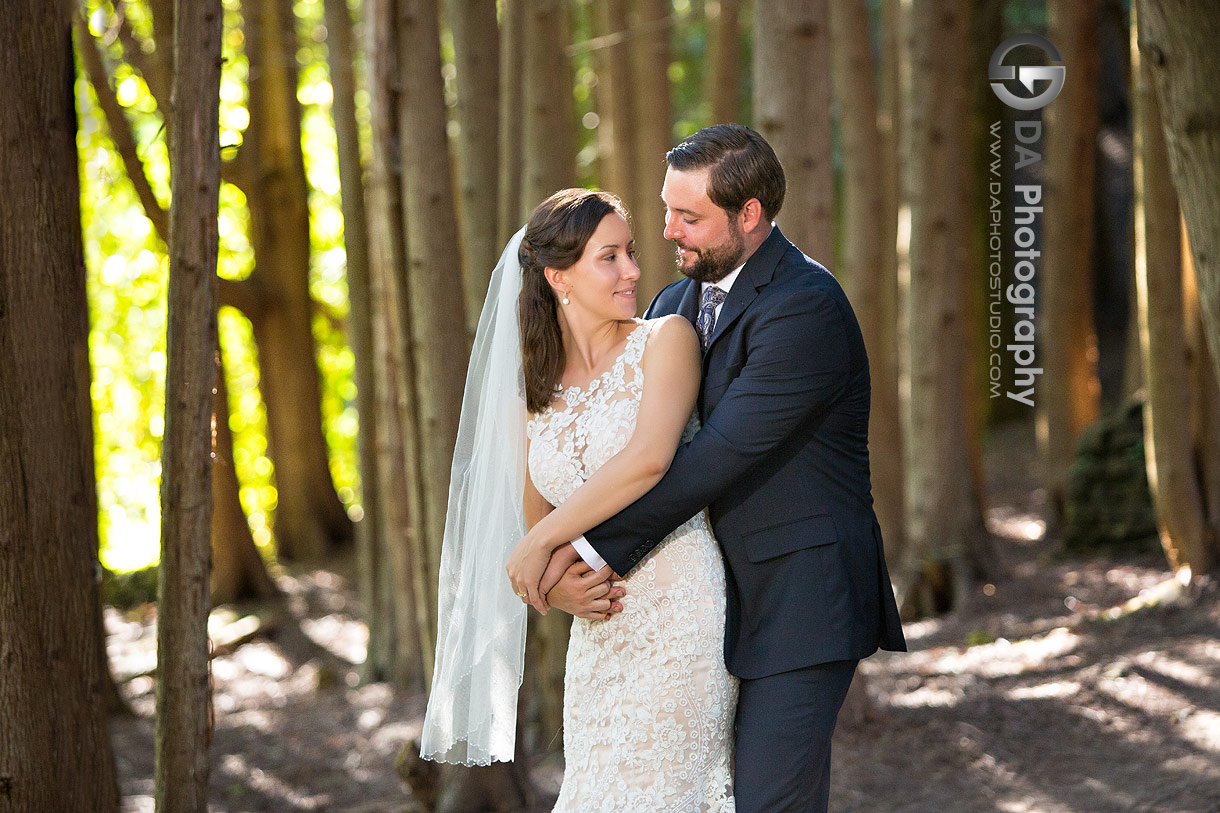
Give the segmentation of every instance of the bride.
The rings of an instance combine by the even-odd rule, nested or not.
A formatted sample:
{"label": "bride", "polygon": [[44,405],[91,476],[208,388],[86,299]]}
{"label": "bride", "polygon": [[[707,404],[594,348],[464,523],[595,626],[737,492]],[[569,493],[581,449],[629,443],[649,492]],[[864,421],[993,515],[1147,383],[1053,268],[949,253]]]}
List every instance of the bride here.
{"label": "bride", "polygon": [[[691,324],[679,315],[652,320],[635,319],[638,272],[627,216],[617,199],[605,193],[573,188],[555,193],[538,207],[506,248],[493,275],[472,351],[454,460],[442,554],[436,666],[420,750],[426,759],[480,765],[513,759],[518,688],[522,677],[527,602],[547,611],[546,594],[514,595],[504,569],[520,584],[551,584],[559,573],[542,573],[554,552],[591,525],[612,516],[651,489],[664,475],[681,440],[693,434],[701,365],[698,340]],[[574,619],[566,664],[563,720],[565,773],[556,811],[618,810],[733,811],[730,765],[737,685],[723,661],[725,597],[724,565],[704,511],[677,529],[622,582],[621,613]]]}

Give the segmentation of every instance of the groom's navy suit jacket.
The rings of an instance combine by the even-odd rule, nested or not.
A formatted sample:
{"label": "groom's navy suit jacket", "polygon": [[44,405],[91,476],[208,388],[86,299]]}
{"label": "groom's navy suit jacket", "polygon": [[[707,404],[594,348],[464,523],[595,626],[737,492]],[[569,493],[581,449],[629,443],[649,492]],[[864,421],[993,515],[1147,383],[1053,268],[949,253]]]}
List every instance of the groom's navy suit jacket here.
{"label": "groom's navy suit jacket", "polygon": [[[867,439],[870,398],[869,369],[862,336],[852,308],[835,278],[822,266],[805,255],[773,226],[769,236],[748,260],[723,305],[704,359],[699,405],[702,429],[677,451],[666,476],[637,502],[586,533],[586,539],[618,574],[627,574],[667,535],[706,506],[727,564],[726,666],[741,678],[758,678],[834,660],[863,658],[880,649],[906,651],[905,643],[883,553],[882,538],[872,505]],[[701,284],[687,278],[669,285],[655,298],[646,315],[651,318],[679,312],[694,324],[701,300]]]}

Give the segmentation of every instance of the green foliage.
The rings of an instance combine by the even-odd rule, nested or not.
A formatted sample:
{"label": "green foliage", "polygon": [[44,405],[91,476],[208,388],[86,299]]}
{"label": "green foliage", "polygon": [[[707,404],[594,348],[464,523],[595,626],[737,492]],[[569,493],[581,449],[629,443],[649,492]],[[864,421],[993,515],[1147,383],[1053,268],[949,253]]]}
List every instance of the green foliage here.
{"label": "green foliage", "polygon": [[[91,324],[90,341],[102,563],[115,572],[134,571],[159,560],[159,479],[164,400],[167,258],[165,245],[146,218],[86,79],[77,80],[83,223]],[[331,92],[326,65],[321,0],[298,0],[295,6],[301,36],[299,100],[303,107],[303,145],[310,187],[311,243],[310,292],[319,306],[314,322],[325,434],[331,452],[331,471],[341,498],[355,513],[358,484],[353,357],[341,329],[348,310],[335,139],[329,111]],[[266,454],[266,414],[258,388],[257,352],[249,322],[239,312],[221,308],[219,330],[229,392],[236,469],[241,486],[241,500],[257,543],[271,545],[271,519],[276,503],[273,466]],[[113,5],[89,0],[90,28],[107,44],[106,56],[113,65],[116,90],[132,127],[145,170],[162,205],[169,206],[169,164],[161,113],[141,76],[121,61],[122,49],[109,34],[115,24]],[[246,78],[248,73],[239,0],[225,0],[225,29],[220,111],[222,156],[231,158],[248,123]],[[247,235],[250,219],[244,194],[227,183],[221,189],[219,275],[236,280],[250,275],[255,263]],[[134,32],[152,46],[151,17],[143,1],[125,4]]]}

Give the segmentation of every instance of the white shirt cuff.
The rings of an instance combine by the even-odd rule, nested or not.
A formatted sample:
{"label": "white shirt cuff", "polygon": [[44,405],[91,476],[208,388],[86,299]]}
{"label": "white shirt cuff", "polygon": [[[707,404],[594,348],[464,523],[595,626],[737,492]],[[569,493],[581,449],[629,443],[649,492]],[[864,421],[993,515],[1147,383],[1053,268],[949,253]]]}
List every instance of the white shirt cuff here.
{"label": "white shirt cuff", "polygon": [[595,571],[600,570],[607,565],[604,559],[600,556],[582,534],[571,543],[583,560]]}

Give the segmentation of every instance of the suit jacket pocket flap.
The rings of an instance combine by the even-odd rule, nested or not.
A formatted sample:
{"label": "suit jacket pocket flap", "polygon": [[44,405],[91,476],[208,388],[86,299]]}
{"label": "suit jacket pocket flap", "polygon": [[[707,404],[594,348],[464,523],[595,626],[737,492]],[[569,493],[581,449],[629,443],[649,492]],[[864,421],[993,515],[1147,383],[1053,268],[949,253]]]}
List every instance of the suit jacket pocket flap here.
{"label": "suit jacket pocket flap", "polygon": [[833,518],[829,513],[789,520],[744,534],[743,539],[749,560],[757,563],[800,550],[830,543],[837,541],[837,533]]}

